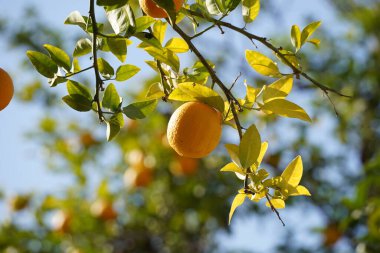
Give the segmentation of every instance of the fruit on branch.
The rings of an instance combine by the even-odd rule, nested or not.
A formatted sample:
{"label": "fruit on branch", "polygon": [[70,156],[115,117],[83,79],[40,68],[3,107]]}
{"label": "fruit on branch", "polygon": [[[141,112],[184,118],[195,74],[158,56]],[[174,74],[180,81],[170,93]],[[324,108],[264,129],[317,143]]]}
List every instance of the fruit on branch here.
{"label": "fruit on branch", "polygon": [[[164,9],[160,7],[152,0],[139,0],[140,7],[141,7],[145,14],[154,18],[164,18],[168,17],[168,15]],[[175,10],[177,13],[180,9],[184,1],[185,0],[173,0],[175,6]],[[158,1],[163,1],[161,0],[155,0]]]}
{"label": "fruit on branch", "polygon": [[117,214],[113,207],[112,202],[102,199],[98,199],[92,204],[90,208],[91,214],[95,217],[106,221],[111,220],[115,220],[113,219],[117,218]]}
{"label": "fruit on branch", "polygon": [[10,102],[12,99],[14,92],[14,88],[12,79],[8,73],[4,70],[1,67],[0,70],[0,111],[7,107]]}
{"label": "fruit on branch", "polygon": [[222,114],[217,110],[212,107],[201,102],[187,102],[179,107],[170,118],[167,129],[167,135],[170,146],[181,156],[192,158],[198,158],[205,157],[215,149],[220,140],[222,129]]}

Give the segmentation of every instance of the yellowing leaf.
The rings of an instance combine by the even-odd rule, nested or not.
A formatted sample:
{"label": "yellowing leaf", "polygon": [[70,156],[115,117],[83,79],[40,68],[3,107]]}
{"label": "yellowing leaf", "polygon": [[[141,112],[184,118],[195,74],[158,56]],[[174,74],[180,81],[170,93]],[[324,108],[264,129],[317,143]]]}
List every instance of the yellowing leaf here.
{"label": "yellowing leaf", "polygon": [[249,86],[245,81],[246,91],[246,106],[247,106],[251,107],[256,101],[256,99],[259,95],[262,89],[258,88],[256,88]]}
{"label": "yellowing leaf", "polygon": [[266,87],[263,92],[263,99],[264,103],[269,102],[270,100],[282,98],[283,99],[287,97],[287,96],[291,91],[293,83],[293,76],[289,75],[281,78]]}
{"label": "yellowing leaf", "polygon": [[232,203],[229,215],[229,225],[231,221],[231,219],[232,217],[237,207],[238,207],[243,204],[246,197],[247,196],[243,193],[240,193],[236,195]]}
{"label": "yellowing leaf", "polygon": [[189,49],[188,45],[187,44],[183,39],[179,38],[172,38],[166,43],[165,47],[171,51],[175,53],[184,53],[188,51]]}
{"label": "yellowing leaf", "polygon": [[300,29],[297,25],[293,25],[291,31],[291,41],[293,45],[296,49],[297,52],[300,49],[301,45],[301,33]]}
{"label": "yellowing leaf", "polygon": [[311,195],[308,189],[305,187],[301,185],[296,186],[298,187],[292,188],[289,190],[289,196],[301,196],[299,195],[311,196]]}
{"label": "yellowing leaf", "polygon": [[301,34],[301,47],[308,39],[315,31],[321,24],[321,21],[316,21],[311,23],[304,28]]}
{"label": "yellowing leaf", "polygon": [[245,174],[243,170],[236,165],[236,164],[232,162],[230,163],[229,163],[223,167],[220,171],[223,172],[235,172],[241,174]]}
{"label": "yellowing leaf", "polygon": [[[271,204],[272,204],[274,208],[278,209],[282,209],[285,208],[285,204],[284,200],[280,199],[271,199]],[[271,208],[271,206],[268,200],[266,203],[267,208],[268,207]]]}
{"label": "yellowing leaf", "polygon": [[309,116],[304,110],[304,109],[297,105],[289,101],[282,99],[273,99],[261,106],[261,110],[262,110],[266,113],[270,114],[273,113],[284,117],[295,118],[309,122],[311,122],[311,118]]}
{"label": "yellowing leaf", "polygon": [[206,86],[198,84],[191,82],[187,82],[183,83],[180,83],[176,89],[169,95],[169,100],[182,101],[199,101],[209,105],[217,109],[221,112],[225,111],[224,110],[224,102],[222,98],[218,93]]}
{"label": "yellowing leaf", "polygon": [[258,0],[243,0],[242,3],[242,12],[243,18],[245,23],[250,23],[255,20],[259,13],[260,9],[260,1]]}
{"label": "yellowing leaf", "polygon": [[147,46],[149,47],[145,47],[144,50],[153,57],[158,60],[170,66],[174,71],[178,72],[180,67],[180,63],[179,59],[177,55],[171,51],[165,48],[158,48],[151,46]]}
{"label": "yellowing leaf", "polygon": [[256,171],[259,167],[267,150],[268,146],[268,142],[263,142],[262,144],[261,142],[261,147],[259,156],[258,156],[257,160],[254,164],[253,167],[253,171]]}
{"label": "yellowing leaf", "polygon": [[156,22],[153,26],[153,34],[156,39],[162,44],[165,37],[166,28],[168,24],[162,21],[156,21]]}
{"label": "yellowing leaf", "polygon": [[262,54],[255,51],[249,50],[245,51],[246,55],[246,59],[250,66],[259,73],[266,76],[275,77],[280,77],[281,75],[279,71],[278,67],[276,63],[266,56]]}
{"label": "yellowing leaf", "polygon": [[250,200],[255,202],[259,202],[261,199],[265,197],[268,191],[269,190],[265,189],[253,195],[251,195]]}
{"label": "yellowing leaf", "polygon": [[305,41],[312,44],[316,47],[319,47],[321,41],[318,39],[312,39]]}
{"label": "yellowing leaf", "polygon": [[289,185],[295,187],[298,185],[302,177],[303,171],[303,167],[302,160],[301,156],[297,156],[292,162],[290,162],[286,169],[283,172],[281,176],[284,181]]}
{"label": "yellowing leaf", "polygon": [[240,161],[239,158],[239,146],[234,144],[225,144],[225,147],[230,156],[232,161],[239,167],[241,167]]}
{"label": "yellowing leaf", "polygon": [[253,123],[246,131],[243,136],[240,143],[239,148],[239,158],[242,168],[247,169],[256,162],[259,156],[261,148],[261,138],[259,133],[255,125]]}

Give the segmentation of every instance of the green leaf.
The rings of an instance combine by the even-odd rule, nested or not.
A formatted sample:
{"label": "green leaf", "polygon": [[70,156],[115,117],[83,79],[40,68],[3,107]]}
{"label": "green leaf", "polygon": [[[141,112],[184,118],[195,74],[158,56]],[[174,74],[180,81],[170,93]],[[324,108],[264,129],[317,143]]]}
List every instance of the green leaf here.
{"label": "green leaf", "polygon": [[269,112],[269,114],[273,113],[284,117],[295,118],[309,122],[311,122],[312,121],[308,114],[299,106],[289,101],[282,99],[273,99],[261,106],[261,110],[268,114]]}
{"label": "green leaf", "polygon": [[157,105],[158,101],[157,99],[152,99],[150,100],[149,100],[138,102],[133,103],[123,108],[123,111],[126,116],[131,119],[142,119],[146,117],[149,114],[154,111]]}
{"label": "green leaf", "polygon": [[27,51],[27,55],[29,59],[37,71],[42,75],[49,78],[54,78],[55,74],[58,70],[58,67],[56,63],[50,58],[46,55],[42,53],[35,51]]}
{"label": "green leaf", "polygon": [[158,20],[153,26],[153,34],[156,39],[162,44],[164,40],[167,26],[167,23],[160,20]]}
{"label": "green leaf", "polygon": [[[284,200],[280,199],[273,198],[272,200],[271,198],[271,202],[274,208],[278,209],[282,209],[285,208],[285,204]],[[264,204],[268,207],[271,208],[271,206],[269,202],[268,201]]]}
{"label": "green leaf", "polygon": [[63,50],[59,48],[52,45],[46,44],[45,43],[44,47],[49,53],[51,58],[57,65],[62,67],[68,72],[70,72],[71,66],[71,61],[69,55]]}
{"label": "green leaf", "polygon": [[48,82],[50,86],[50,87],[54,87],[61,83],[63,83],[67,82],[67,79],[56,74],[55,75],[53,78],[49,78],[48,81]]}
{"label": "green leaf", "polygon": [[224,4],[225,8],[226,9],[224,13],[227,13],[232,11],[240,4],[241,0],[225,0]]}
{"label": "green leaf", "polygon": [[73,95],[80,95],[86,98],[91,101],[92,99],[91,93],[87,87],[83,85],[78,82],[72,80],[68,80],[67,83],[67,90],[70,96]]}
{"label": "green leaf", "polygon": [[234,144],[225,144],[225,148],[226,148],[228,153],[229,153],[231,159],[238,167],[242,168],[239,158],[239,146]]}
{"label": "green leaf", "polygon": [[109,109],[114,112],[118,111],[120,105],[122,101],[122,99],[119,95],[113,83],[109,84],[105,90],[104,95],[102,101],[102,106]]}
{"label": "green leaf", "polygon": [[126,32],[129,26],[129,22],[128,11],[127,6],[122,6],[122,7],[106,11],[106,15],[109,22],[115,34],[122,34]]}
{"label": "green leaf", "polygon": [[150,86],[146,95],[146,98],[149,99],[157,99],[161,98],[165,96],[165,92],[164,94],[163,89],[161,83],[157,82],[155,83],[154,83]]}
{"label": "green leaf", "polygon": [[151,26],[151,25],[155,23],[156,20],[153,18],[149,16],[141,16],[136,19],[136,31],[134,32],[141,32],[145,30]]}
{"label": "green leaf", "polygon": [[221,0],[206,0],[205,3],[207,9],[209,13],[209,14],[214,15],[219,15],[224,13],[225,11],[223,4]]}
{"label": "green leaf", "polygon": [[289,196],[299,196],[303,195],[307,196],[311,196],[311,195],[308,189],[305,187],[301,185],[296,186],[295,188],[291,188],[289,191]]}
{"label": "green leaf", "polygon": [[291,31],[291,40],[292,44],[296,49],[297,52],[301,47],[301,33],[300,29],[297,25],[293,25]]}
{"label": "green leaf", "polygon": [[149,33],[145,32],[142,32],[134,34],[134,36],[144,42],[140,44],[137,46],[140,48],[146,48],[150,46],[160,49],[162,48],[160,41],[153,36]]}
{"label": "green leaf", "polygon": [[301,34],[301,45],[303,45],[308,39],[316,30],[321,24],[321,21],[316,21],[311,23],[304,28]]}
{"label": "green leaf", "polygon": [[245,173],[240,167],[235,164],[236,163],[230,162],[232,163],[229,163],[223,167],[220,171],[223,172],[233,172],[238,173],[244,175],[245,175]]}
{"label": "green leaf", "polygon": [[252,107],[260,93],[262,89],[256,88],[250,86],[246,83],[245,82],[246,90],[246,102],[247,106]]}
{"label": "green leaf", "polygon": [[92,108],[92,101],[87,98],[87,97],[77,94],[72,94],[74,95],[68,95],[63,97],[62,100],[73,109],[77,111],[83,112],[90,111]]}
{"label": "green leaf", "polygon": [[190,82],[183,83],[177,84],[177,88],[173,90],[173,91],[169,96],[170,101],[171,100],[188,102],[186,101],[199,101],[209,105],[219,110],[221,113],[224,112],[224,102],[222,97],[218,93],[206,86]]}
{"label": "green leaf", "polygon": [[255,51],[250,50],[246,50],[246,59],[250,66],[259,73],[266,76],[275,77],[281,77],[281,75],[278,68],[276,63],[271,60],[271,59],[260,53]]}
{"label": "green leaf", "polygon": [[[276,53],[275,54],[277,58],[281,60],[284,64],[289,65],[291,65],[297,68],[301,67],[300,66],[297,56],[292,52],[282,49],[278,49],[279,53],[281,53],[283,57],[280,56],[280,54]],[[287,62],[282,58],[284,58],[289,62]]]}
{"label": "green leaf", "polygon": [[260,10],[260,0],[242,0],[242,12],[243,18],[245,23],[250,23],[254,21],[258,15]]}
{"label": "green leaf", "polygon": [[141,69],[133,65],[127,64],[119,67],[116,72],[116,80],[119,81],[125,81],[129,79],[135,75],[136,75],[140,70]]}
{"label": "green leaf", "polygon": [[122,38],[107,38],[107,44],[111,52],[122,62],[123,62],[126,60],[127,52],[127,46],[131,44],[132,43],[130,40]]}
{"label": "green leaf", "polygon": [[104,59],[102,58],[98,58],[97,61],[99,71],[102,76],[106,79],[111,79],[114,74],[114,70],[112,66]]}
{"label": "green leaf", "polygon": [[302,160],[301,156],[297,156],[293,161],[289,163],[289,164],[283,172],[281,176],[284,182],[285,182],[289,185],[295,187],[298,185],[302,177],[303,171],[303,167]]}
{"label": "green leaf", "polygon": [[259,156],[261,148],[261,138],[259,133],[255,125],[253,123],[246,131],[243,136],[240,143],[239,148],[239,159],[243,168],[247,169],[256,162]]}
{"label": "green leaf", "polygon": [[166,43],[165,48],[166,48],[175,53],[184,53],[188,51],[189,49],[188,45],[187,45],[186,41],[180,38],[172,38]]}
{"label": "green leaf", "polygon": [[122,113],[118,113],[113,115],[112,116],[107,122],[106,120],[107,128],[107,141],[111,141],[120,131],[124,124],[123,114]]}
{"label": "green leaf", "polygon": [[314,38],[314,39],[307,40],[306,42],[313,44],[314,46],[318,48],[321,42],[319,39]]}
{"label": "green leaf", "polygon": [[271,101],[269,100],[278,99],[283,99],[287,97],[287,96],[291,91],[293,84],[293,77],[292,75],[288,75],[279,79],[265,88],[263,92],[263,99],[264,103]]}
{"label": "green leaf", "polygon": [[230,224],[232,217],[237,207],[238,207],[244,203],[246,196],[244,193],[240,193],[236,195],[232,203],[229,215],[229,224]]}
{"label": "green leaf", "polygon": [[116,7],[120,7],[128,3],[128,0],[97,0],[96,3],[99,6],[111,6],[115,8]]}
{"label": "green leaf", "polygon": [[75,57],[79,57],[87,54],[91,52],[92,50],[92,43],[89,39],[85,38],[83,38],[79,40],[78,41],[76,44],[73,55]]}
{"label": "green leaf", "polygon": [[161,49],[153,47],[147,47],[143,49],[145,50],[145,51],[157,60],[161,61],[161,62],[166,64],[170,66],[174,71],[178,72],[180,67],[180,63],[179,59],[177,55],[171,51],[165,48],[161,48]]}
{"label": "green leaf", "polygon": [[88,18],[87,17],[83,17],[78,11],[74,11],[70,13],[69,16],[65,19],[64,24],[72,25],[76,25],[80,27],[81,28],[86,31]]}

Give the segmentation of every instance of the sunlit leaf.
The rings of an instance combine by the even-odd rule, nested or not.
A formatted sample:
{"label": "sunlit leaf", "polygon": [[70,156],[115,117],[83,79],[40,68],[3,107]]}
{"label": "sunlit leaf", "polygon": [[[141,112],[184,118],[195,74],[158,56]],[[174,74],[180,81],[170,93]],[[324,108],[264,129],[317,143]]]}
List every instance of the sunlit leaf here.
{"label": "sunlit leaf", "polygon": [[162,44],[164,40],[167,26],[167,23],[160,20],[159,20],[155,22],[153,26],[153,33],[154,37],[158,39],[158,41]]}
{"label": "sunlit leaf", "polygon": [[314,39],[307,40],[306,42],[313,44],[314,46],[318,48],[321,42],[319,39],[314,38]]}
{"label": "sunlit leaf", "polygon": [[102,106],[109,109],[114,112],[117,111],[122,101],[122,100],[117,91],[114,85],[112,83],[108,85],[104,93],[104,95],[102,101]]}
{"label": "sunlit leaf", "polygon": [[77,41],[73,54],[74,57],[79,57],[88,54],[92,51],[92,43],[89,39],[85,38],[83,38]]}
{"label": "sunlit leaf", "polygon": [[92,108],[92,100],[90,100],[86,97],[78,94],[74,94],[72,95],[68,95],[63,97],[62,100],[73,109],[77,111],[83,112],[90,111]]}
{"label": "sunlit leaf", "polygon": [[121,34],[126,32],[128,28],[129,24],[129,20],[127,6],[122,6],[124,7],[116,8],[111,10],[107,10],[106,13],[107,18],[115,34]]}
{"label": "sunlit leaf", "polygon": [[231,208],[229,214],[229,224],[230,224],[232,217],[237,207],[238,207],[243,204],[246,197],[247,196],[243,193],[240,193],[236,195],[232,203]]}
{"label": "sunlit leaf", "polygon": [[175,53],[184,53],[188,51],[189,49],[188,45],[187,44],[183,39],[179,38],[172,38],[166,43],[165,48],[166,48]]}
{"label": "sunlit leaf", "polygon": [[[274,208],[278,209],[282,209],[285,208],[285,204],[284,200],[280,199],[272,198],[271,200],[271,204],[272,204]],[[268,201],[264,204],[268,207],[271,208],[271,206],[269,202]]]}
{"label": "sunlit leaf", "polygon": [[292,75],[288,75],[279,79],[265,88],[263,92],[263,99],[264,103],[271,101],[269,100],[278,99],[283,99],[287,97],[287,96],[291,91],[293,84],[293,77]]}
{"label": "sunlit leaf", "polygon": [[250,66],[259,73],[266,76],[275,77],[280,77],[281,75],[279,71],[278,67],[276,63],[266,56],[258,52],[250,50],[245,51],[246,55],[246,59]]}
{"label": "sunlit leaf", "polygon": [[301,33],[300,29],[297,25],[293,25],[291,31],[291,41],[293,45],[296,49],[297,52],[301,47]]}
{"label": "sunlit leaf", "polygon": [[316,30],[321,24],[321,21],[315,21],[317,22],[313,22],[308,25],[302,30],[301,37],[301,45],[303,45]]}
{"label": "sunlit leaf", "polygon": [[143,16],[136,18],[136,31],[134,32],[141,32],[145,30],[153,24],[156,20],[153,18],[149,16]]}
{"label": "sunlit leaf", "polygon": [[107,44],[111,52],[122,62],[123,62],[126,60],[127,52],[127,46],[131,44],[132,43],[130,40],[122,38],[107,38]]}
{"label": "sunlit leaf", "polygon": [[88,99],[88,100],[92,100],[92,97],[89,88],[83,85],[78,82],[72,80],[68,80],[66,86],[67,84],[67,90],[69,95],[80,95]]}
{"label": "sunlit leaf", "polygon": [[170,66],[173,70],[177,72],[179,71],[180,63],[179,59],[177,55],[171,51],[165,48],[161,48],[161,49],[153,47],[147,47],[143,49],[153,57],[158,60]]}
{"label": "sunlit leaf", "polygon": [[104,78],[109,79],[113,77],[114,75],[114,70],[112,66],[104,59],[102,58],[98,58],[97,60],[98,68],[100,73]]}
{"label": "sunlit leaf", "polygon": [[258,15],[260,10],[260,0],[242,0],[242,12],[243,18],[245,23],[250,23],[254,21]]}
{"label": "sunlit leaf", "polygon": [[299,195],[311,196],[311,195],[308,189],[305,187],[301,185],[299,185],[294,188],[293,187],[289,189],[289,196],[301,196]]}
{"label": "sunlit leaf", "polygon": [[169,100],[182,101],[199,101],[209,105],[217,109],[221,112],[225,111],[224,110],[224,102],[222,98],[218,93],[206,86],[190,82],[182,83],[177,85],[179,86],[169,95]]}
{"label": "sunlit leaf", "polygon": [[303,171],[303,167],[302,160],[301,156],[297,156],[293,161],[289,163],[289,164],[283,172],[281,176],[284,181],[285,182],[291,186],[296,187],[299,183],[302,177]]}
{"label": "sunlit leaf", "polygon": [[242,167],[240,163],[239,156],[239,146],[234,144],[225,144],[225,148],[226,148],[228,153],[229,153],[231,159],[238,167]]}
{"label": "sunlit leaf", "polygon": [[71,67],[71,61],[69,55],[63,50],[59,48],[52,45],[46,44],[44,44],[44,48],[49,52],[51,58],[58,66],[62,67],[68,72],[70,71]]}
{"label": "sunlit leaf", "polygon": [[309,122],[311,122],[311,119],[305,111],[299,106],[289,101],[282,99],[273,99],[261,106],[261,110],[262,110],[266,113],[273,113],[284,117],[295,118]]}
{"label": "sunlit leaf", "polygon": [[261,138],[259,133],[255,125],[253,123],[245,132],[241,140],[239,147],[239,158],[241,165],[244,169],[247,169],[256,162],[259,156],[261,148]]}
{"label": "sunlit leaf", "polygon": [[223,167],[220,171],[223,172],[235,172],[240,174],[245,175],[244,171],[234,163],[232,162],[230,163],[229,163]]}
{"label": "sunlit leaf", "polygon": [[53,78],[58,70],[58,66],[57,65],[51,58],[44,54],[36,51],[27,51],[27,55],[29,59],[37,71],[42,75],[49,78]]}
{"label": "sunlit leaf", "polygon": [[71,12],[64,22],[64,24],[73,25],[77,25],[83,29],[84,30],[86,30],[88,17],[83,17],[78,11],[74,11],[72,12]]}
{"label": "sunlit leaf", "polygon": [[135,75],[140,71],[140,70],[141,69],[136,66],[128,64],[127,64],[119,67],[116,72],[116,80],[119,81],[125,81],[129,79]]}
{"label": "sunlit leaf", "polygon": [[146,95],[146,98],[151,99],[157,99],[161,98],[165,96],[165,92],[164,94],[163,89],[161,83],[157,82],[155,83],[154,83],[150,86]]}
{"label": "sunlit leaf", "polygon": [[107,141],[111,141],[120,131],[124,124],[123,114],[122,113],[118,113],[113,115],[112,116],[107,122],[106,120],[107,128]]}
{"label": "sunlit leaf", "polygon": [[268,146],[268,142],[262,142],[261,145],[260,153],[258,157],[256,162],[254,163],[252,167],[253,167],[253,171],[256,171],[259,167],[267,150]]}
{"label": "sunlit leaf", "polygon": [[222,1],[218,0],[205,0],[205,5],[209,13],[209,14],[214,15],[219,15],[224,13],[224,7]]}

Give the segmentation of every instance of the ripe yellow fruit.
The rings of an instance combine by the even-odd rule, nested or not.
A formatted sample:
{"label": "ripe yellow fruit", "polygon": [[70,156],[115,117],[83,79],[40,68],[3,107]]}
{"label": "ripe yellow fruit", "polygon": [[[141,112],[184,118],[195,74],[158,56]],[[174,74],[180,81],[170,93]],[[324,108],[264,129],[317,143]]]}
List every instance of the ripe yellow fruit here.
{"label": "ripe yellow fruit", "polygon": [[181,156],[192,158],[198,158],[205,157],[215,149],[220,140],[222,129],[222,114],[212,107],[200,102],[187,102],[179,107],[173,114],[170,119],[168,124],[167,133],[168,141],[171,147]]}
{"label": "ripe yellow fruit", "polygon": [[11,78],[7,72],[1,68],[0,69],[0,111],[7,107],[10,102],[12,99],[14,93],[14,89],[13,82]]}
{"label": "ripe yellow fruit", "polygon": [[[151,0],[139,0],[140,7],[141,7],[145,14],[154,18],[164,18],[168,17],[168,16],[164,9],[156,5],[156,3]],[[174,2],[175,8],[175,10],[177,13],[180,9],[184,1],[185,0],[173,0]],[[156,0],[159,1],[161,0]]]}

